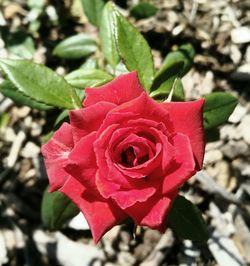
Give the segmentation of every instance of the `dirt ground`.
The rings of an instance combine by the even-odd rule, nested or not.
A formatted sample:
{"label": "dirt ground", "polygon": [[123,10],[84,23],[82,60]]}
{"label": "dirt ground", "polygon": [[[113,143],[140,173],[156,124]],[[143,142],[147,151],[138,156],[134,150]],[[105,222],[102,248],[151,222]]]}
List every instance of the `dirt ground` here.
{"label": "dirt ground", "polygon": [[[208,225],[210,238],[207,244],[178,239],[170,229],[163,235],[156,231],[140,227],[134,240],[132,233],[133,228],[129,225],[116,226],[95,246],[85,220],[81,215],[74,219],[61,230],[52,232],[47,230],[41,222],[40,211],[42,195],[48,183],[40,151],[40,147],[44,136],[50,131],[59,111],[37,111],[24,106],[18,106],[11,100],[0,94],[0,257],[0,265],[20,266],[24,265],[31,266],[55,265],[70,266],[100,265],[111,266],[119,265],[123,266],[202,265],[214,265],[225,266],[250,265],[250,107],[249,103],[250,91],[250,0],[156,0],[152,1],[159,9],[156,15],[146,19],[136,20],[130,17],[131,22],[142,32],[153,50],[155,66],[159,67],[166,54],[178,46],[187,42],[192,43],[196,51],[193,69],[182,79],[187,99],[197,99],[213,91],[226,91],[239,98],[239,102],[234,112],[230,117],[228,123],[209,135],[206,150],[204,169],[190,180],[182,189],[182,193],[200,208]],[[52,56],[52,51],[57,43],[67,37],[82,31],[97,36],[97,29],[88,23],[81,9],[78,0],[64,0],[30,1],[20,0],[14,1],[0,0],[0,57],[14,58],[20,56],[30,57],[36,62],[45,64],[63,75],[79,67],[84,60],[69,61]],[[116,1],[125,15],[129,13],[130,7],[139,1]],[[42,3],[40,8],[34,9],[34,4]]]}

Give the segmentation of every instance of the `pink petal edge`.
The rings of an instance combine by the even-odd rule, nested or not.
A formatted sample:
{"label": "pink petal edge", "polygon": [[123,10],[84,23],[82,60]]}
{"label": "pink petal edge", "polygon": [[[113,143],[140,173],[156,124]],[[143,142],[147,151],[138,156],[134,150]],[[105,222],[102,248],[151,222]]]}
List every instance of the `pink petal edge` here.
{"label": "pink petal edge", "polygon": [[63,123],[59,129],[55,133],[51,139],[45,144],[43,144],[41,149],[45,164],[50,185],[49,191],[52,192],[62,187],[69,177],[68,173],[62,167],[67,163],[69,154],[74,146],[73,142],[72,133],[72,127],[67,123]]}
{"label": "pink petal edge", "polygon": [[97,201],[92,195],[85,191],[85,189],[77,180],[73,178],[69,178],[65,185],[59,190],[62,192],[74,202],[78,207],[84,215],[90,227],[93,237],[95,244],[99,241],[102,236],[114,226],[122,222],[127,216],[124,212],[114,205],[109,201]]}
{"label": "pink petal edge", "polygon": [[127,73],[119,76],[109,83],[98,88],[86,88],[85,91],[86,96],[83,102],[83,106],[89,106],[102,101],[113,103],[117,105],[127,102],[139,96],[144,90],[139,81],[138,76],[136,71],[132,71],[134,72]]}
{"label": "pink petal edge", "polygon": [[196,162],[196,169],[201,170],[203,162],[204,157],[205,145],[205,141],[203,125],[203,109],[205,101],[204,99],[200,99],[195,101],[189,102],[173,102],[169,103],[165,102],[159,104],[166,109],[169,113],[174,125],[175,132],[180,132],[189,137]]}

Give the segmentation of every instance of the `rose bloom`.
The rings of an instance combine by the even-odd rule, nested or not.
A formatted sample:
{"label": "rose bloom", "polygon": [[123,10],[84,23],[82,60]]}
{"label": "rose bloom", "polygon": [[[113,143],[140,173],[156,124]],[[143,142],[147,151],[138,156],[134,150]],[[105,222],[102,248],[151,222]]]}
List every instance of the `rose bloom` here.
{"label": "rose bloom", "polygon": [[50,192],[61,191],[75,203],[83,213],[91,229],[95,243],[111,228],[128,218],[132,219],[135,224],[152,228],[164,232],[166,228],[167,215],[180,187],[192,176],[201,169],[204,155],[203,107],[204,99],[190,102],[164,102],[158,103],[151,98],[142,87],[135,71],[118,77],[111,82],[98,88],[89,88],[85,90],[86,96],[84,100],[82,109],[70,111],[70,123],[63,123],[47,144],[43,145],[42,149],[50,185]]}

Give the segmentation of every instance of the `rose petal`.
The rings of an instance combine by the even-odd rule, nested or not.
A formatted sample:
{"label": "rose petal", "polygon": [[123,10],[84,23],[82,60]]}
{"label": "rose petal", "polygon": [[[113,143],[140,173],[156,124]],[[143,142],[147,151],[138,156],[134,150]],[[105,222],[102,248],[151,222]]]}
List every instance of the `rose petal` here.
{"label": "rose petal", "polygon": [[113,194],[112,197],[116,202],[121,209],[125,209],[132,206],[133,205],[138,202],[144,202],[155,193],[156,190],[157,189],[151,186],[146,188],[139,190],[141,189],[133,189],[126,191],[120,191],[116,193]]}
{"label": "rose petal", "polygon": [[147,161],[141,164],[135,165],[131,167],[124,166],[120,160],[118,161],[114,161],[114,163],[118,166],[120,171],[127,175],[128,177],[137,178],[143,178],[147,175],[152,171],[152,169],[156,168],[160,162],[157,159],[159,154],[161,150],[161,143],[155,144],[154,150],[155,149],[154,155],[152,149],[148,139],[144,138],[132,133],[121,142],[120,143],[117,147],[114,154],[114,157],[119,157],[123,150],[129,147],[134,147],[134,150],[136,154],[135,162],[139,159],[140,159],[139,155],[148,155],[149,157]]}
{"label": "rose petal", "polygon": [[65,171],[76,179],[83,185],[87,188],[91,190],[94,195],[94,192],[97,197],[100,197],[100,194],[98,192],[95,181],[95,177],[97,169],[96,158],[93,147],[93,144],[96,138],[96,132],[92,132],[92,133],[82,138],[76,145],[68,156],[69,160],[65,166]]}
{"label": "rose petal", "polygon": [[[165,132],[164,124],[153,121],[145,119],[141,119],[139,118],[134,120],[134,117],[129,114],[125,113],[127,114],[122,114],[120,118],[117,115],[116,119],[110,121],[110,125],[117,124],[117,128],[116,129],[110,136],[108,144],[110,150],[112,150],[112,148],[115,153],[115,150],[120,143],[131,134],[136,134],[140,137],[147,139],[149,145],[153,147],[154,145],[155,137],[150,135],[150,132],[147,132],[149,128],[153,128]],[[106,128],[102,127],[101,127],[97,135],[99,136],[103,133]],[[126,116],[127,121],[123,121],[123,120]],[[105,126],[107,127],[108,122]]]}
{"label": "rose petal", "polygon": [[101,134],[94,144],[94,150],[96,155],[98,168],[101,170],[98,172],[96,181],[98,182],[97,186],[99,190],[103,197],[108,198],[114,191],[118,190],[121,186],[127,189],[132,188],[131,184],[128,181],[125,176],[120,173],[114,165],[114,163],[111,159],[108,153],[108,145],[111,137],[114,131],[118,128],[119,124],[114,124],[107,127]]}
{"label": "rose petal", "polygon": [[135,188],[139,190],[146,189],[149,187],[155,187],[159,185],[159,183],[157,179],[135,179],[137,178],[132,179],[126,176],[117,169],[113,163],[110,164],[108,160],[108,167],[105,163],[103,168],[98,170],[96,176],[96,184],[99,191],[102,196],[107,199],[111,197],[120,191],[129,191],[135,189]]}
{"label": "rose petal", "polygon": [[[97,134],[98,141],[95,144],[97,157],[99,162],[99,158],[104,158],[105,151],[109,145],[110,156],[114,159],[113,163],[117,161],[117,145],[122,142],[131,134],[137,134],[139,137],[147,139],[151,142],[160,142],[156,146],[157,148],[155,156],[143,164],[137,166],[132,168],[128,168],[121,170],[123,168],[122,166],[120,170],[124,172],[128,177],[132,177],[139,178],[144,177],[150,173],[153,169],[157,168],[157,165],[161,164],[162,160],[158,156],[161,149],[161,137],[157,137],[157,129],[163,136],[163,132],[167,134],[166,128],[164,124],[160,121],[154,121],[143,118],[136,119],[133,113],[115,113],[114,114],[112,110],[107,116],[104,123],[102,125]],[[167,149],[163,149],[169,151],[163,153],[170,155],[168,160],[165,160],[164,164],[166,165],[171,158],[171,147],[168,145]],[[103,151],[101,156],[100,150],[104,150]],[[105,163],[106,159],[101,162]],[[164,115],[167,115],[164,110]],[[113,129],[115,123],[116,127]],[[112,130],[106,130],[112,128]],[[157,175],[159,178],[159,173]],[[101,167],[99,163],[99,167]],[[163,117],[159,118],[162,119]]]}
{"label": "rose petal", "polygon": [[63,123],[61,127],[57,130],[53,136],[49,141],[49,142],[43,145],[41,150],[43,155],[48,176],[50,185],[49,191],[51,192],[61,188],[69,177],[68,173],[62,168],[68,162],[68,156],[71,151],[73,147],[72,128],[68,123]]}
{"label": "rose petal", "polygon": [[188,137],[180,133],[179,133],[172,137],[173,145],[175,148],[175,156],[174,154],[175,163],[173,163],[169,169],[169,173],[165,176],[163,184],[163,194],[166,194],[171,192],[172,191],[177,189],[186,181],[195,174],[196,170],[195,169],[195,162],[193,157],[192,152],[190,141]]}
{"label": "rose petal", "polygon": [[79,141],[82,137],[94,131],[97,131],[100,127],[108,112],[113,109],[116,105],[112,103],[104,102],[99,102],[89,107],[71,111],[69,112],[70,118],[70,124],[72,125],[73,129],[73,135],[75,143]]}
{"label": "rose petal", "polygon": [[[112,180],[108,180],[111,179],[109,175],[105,174],[105,171],[107,174],[109,170],[106,166],[105,168],[100,171],[100,170],[97,171],[96,176],[96,186],[97,186],[100,193],[103,197],[107,199],[111,197],[111,195],[115,193],[117,191],[119,191],[120,187],[119,183],[116,183]],[[116,177],[118,181],[119,177],[120,176],[122,180],[124,177],[121,173],[117,171]],[[107,175],[110,178],[108,179],[107,179]]]}
{"label": "rose petal", "polygon": [[197,163],[197,170],[201,170],[204,156],[204,150],[205,145],[203,123],[203,108],[205,100],[201,99],[196,101],[190,102],[178,102],[166,103],[166,102],[159,104],[163,107],[168,111],[173,122],[175,131],[176,132],[184,133],[183,134],[188,136],[190,140],[194,156]]}
{"label": "rose petal", "polygon": [[175,147],[170,143],[167,136],[165,135],[160,131],[153,128],[152,130],[158,135],[159,141],[160,142],[161,142],[161,158],[160,162],[161,164],[161,172],[158,173],[162,175],[168,170],[170,164],[172,163],[174,151],[175,151]]}
{"label": "rose petal", "polygon": [[102,101],[113,103],[117,105],[127,102],[139,96],[144,90],[141,85],[137,76],[137,72],[133,71],[133,72],[126,74],[121,75],[109,83],[105,85],[98,88],[86,88],[85,91],[86,97],[83,103],[84,106],[89,106]]}
{"label": "rose petal", "polygon": [[95,243],[97,243],[104,234],[114,226],[118,224],[124,220],[127,216],[122,210],[117,207],[110,201],[101,201],[97,199],[92,195],[90,193],[85,191],[85,189],[80,182],[73,178],[69,178],[66,184],[62,187],[60,191],[62,192],[74,202],[83,213],[90,227]]}
{"label": "rose petal", "polygon": [[169,211],[171,205],[171,201],[169,198],[165,197],[161,199],[156,203],[155,203],[150,211],[144,217],[141,221],[140,224],[146,226],[148,226],[152,228],[155,228],[159,226],[163,223],[168,211]]}
{"label": "rose petal", "polygon": [[[152,178],[158,178],[164,176],[168,168],[171,163],[174,152],[174,147],[168,142],[168,137],[164,135],[161,131],[154,128],[148,127],[150,128],[144,128],[143,132],[145,136],[141,137],[134,134],[140,134],[137,132],[129,135],[122,141],[117,146],[114,152],[115,158],[119,157],[116,152],[121,153],[121,149],[127,145],[132,146],[135,141],[138,141],[144,138],[145,142],[145,145],[151,142],[148,138],[154,139],[154,143],[155,147],[154,156],[143,163],[132,167],[127,167],[118,162],[116,164],[119,168],[120,171],[129,177],[134,178],[144,178],[149,175]],[[125,130],[121,129],[121,134],[126,133]],[[116,134],[117,139],[119,135],[120,134]],[[115,136],[116,131],[113,135]],[[132,132],[136,130],[135,128]],[[114,137],[114,142],[116,140]]]}
{"label": "rose petal", "polygon": [[137,134],[132,132],[132,133],[121,141],[117,146],[113,147],[114,157],[115,159],[116,157],[118,162],[119,161],[121,153],[130,147],[133,147],[133,149],[135,156],[135,162],[139,164],[138,160],[142,157],[148,155],[150,159],[151,158],[152,158],[155,152],[155,144],[150,141],[149,139],[138,136]]}
{"label": "rose petal", "polygon": [[169,195],[164,197],[159,197],[156,192],[156,194],[145,202],[141,203],[138,203],[131,207],[125,210],[126,213],[135,220],[136,224],[144,226],[147,226],[151,228],[159,229],[163,230],[163,224],[165,224],[165,219],[172,205],[173,200],[174,200],[177,195],[178,191],[175,191],[170,194]]}
{"label": "rose petal", "polygon": [[118,129],[119,125],[118,124],[114,124],[109,126],[101,133],[99,137],[94,144],[94,148],[97,160],[97,164],[99,169],[96,176],[96,184],[101,195],[105,198],[109,198],[115,193],[121,190],[124,191],[129,190],[134,188],[141,189],[147,188],[150,183],[150,186],[152,181],[153,183],[155,179],[149,180],[149,183],[141,182],[135,178],[132,180],[130,175],[126,175],[119,170],[116,166],[109,153],[108,148],[110,140],[116,135],[117,138],[119,138],[121,132],[126,133],[126,129]]}
{"label": "rose petal", "polygon": [[107,116],[107,117],[104,122],[103,127],[106,124],[110,123],[113,119],[117,119],[116,117],[122,116],[123,113],[127,114],[129,118],[129,114],[134,115],[137,119],[141,119],[143,118],[149,120],[150,120],[164,124],[168,130],[172,132],[173,129],[172,124],[168,111],[166,111],[166,108],[162,108],[162,106],[151,98],[146,92],[143,92],[140,96],[130,101],[120,105],[113,109]]}

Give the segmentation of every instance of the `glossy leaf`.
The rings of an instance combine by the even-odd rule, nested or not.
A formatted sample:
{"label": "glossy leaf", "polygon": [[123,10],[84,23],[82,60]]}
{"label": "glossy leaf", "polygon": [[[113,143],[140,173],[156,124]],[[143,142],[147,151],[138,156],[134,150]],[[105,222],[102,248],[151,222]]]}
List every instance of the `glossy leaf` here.
{"label": "glossy leaf", "polygon": [[26,59],[30,59],[32,58],[35,51],[35,47],[33,39],[22,31],[18,31],[10,33],[8,30],[7,34],[3,29],[3,38],[5,42],[6,47],[12,58],[14,56],[19,58]]}
{"label": "glossy leaf", "polygon": [[214,92],[204,97],[206,101],[205,104],[203,118],[204,116],[204,126],[207,130],[208,129],[214,128],[225,123],[226,122],[233,111],[237,104],[237,98],[228,93],[218,92]]}
{"label": "glossy leaf", "polygon": [[94,69],[98,68],[98,64],[96,59],[92,58],[89,58],[78,68],[83,69]]}
{"label": "glossy leaf", "polygon": [[65,78],[69,84],[79,89],[83,89],[87,87],[96,87],[106,83],[112,80],[113,78],[112,76],[101,70],[95,69],[79,69],[72,72],[65,76]]}
{"label": "glossy leaf", "polygon": [[158,10],[158,8],[151,4],[146,2],[142,2],[134,6],[133,7],[130,12],[131,15],[137,19],[141,19],[150,17],[155,15]]}
{"label": "glossy leaf", "polygon": [[60,192],[56,192],[50,193],[46,190],[44,193],[42,203],[41,212],[41,216],[43,224],[52,230],[59,229],[67,222],[72,218],[76,216],[79,212],[79,210],[64,194]]}
{"label": "glossy leaf", "polygon": [[15,103],[19,105],[23,105],[31,107],[33,109],[43,110],[47,110],[52,109],[52,107],[48,105],[38,102],[34,100],[28,96],[19,91],[18,90],[11,82],[6,80],[0,84],[0,92],[6,97],[8,97],[12,99]]}
{"label": "glossy leaf", "polygon": [[43,0],[27,0],[27,4],[30,9],[40,9],[44,8],[46,2]]}
{"label": "glossy leaf", "polygon": [[63,110],[58,116],[55,121],[54,126],[53,125],[54,130],[56,130],[61,126],[63,122],[69,122],[69,114],[68,110]]}
{"label": "glossy leaf", "polygon": [[162,66],[157,72],[155,76],[153,84],[151,89],[152,91],[157,89],[164,81],[168,80],[171,76],[177,77],[181,77],[187,73],[190,69],[192,66],[195,53],[193,46],[190,44],[186,44],[181,46],[180,46],[178,50],[173,52],[170,52],[166,57],[162,65]]}
{"label": "glossy leaf", "polygon": [[115,39],[116,15],[112,11],[113,7],[111,2],[108,2],[105,6],[103,10],[102,18],[100,26],[100,37],[102,48],[103,53],[107,61],[112,67],[114,69],[118,63],[119,59],[119,57],[116,45]]}
{"label": "glossy leaf", "polygon": [[183,67],[180,70],[180,76],[182,76],[186,74],[189,71],[193,64],[193,60],[195,55],[195,51],[193,46],[190,44],[185,44],[181,46],[177,50],[168,54],[165,59],[163,63],[162,69],[159,72],[161,73],[167,70],[168,66],[170,66],[179,62],[183,63]]}
{"label": "glossy leaf", "polygon": [[81,0],[81,1],[85,15],[86,15],[90,23],[91,23],[94,25],[99,26],[103,8],[104,8],[105,2],[102,0]]}
{"label": "glossy leaf", "polygon": [[[181,79],[180,78],[170,77],[170,78],[163,82],[158,89],[150,93],[150,96],[157,100],[162,100],[166,99],[169,95],[170,92],[174,85],[174,90],[173,94],[172,101],[184,101],[185,99],[184,91]],[[176,78],[176,82],[175,80]]]}
{"label": "glossy leaf", "polygon": [[152,57],[151,50],[149,46],[144,38],[138,30],[130,23],[112,6],[111,11],[112,15],[116,17],[115,21],[116,25],[115,29],[116,43],[120,56],[123,59],[124,63],[129,71],[137,70],[139,77],[142,84],[146,90],[149,90],[152,84],[154,73],[153,59]]}
{"label": "glossy leaf", "polygon": [[120,61],[116,67],[115,72],[116,76],[118,76],[122,74],[124,74],[128,72],[129,72],[125,65],[121,62]]}
{"label": "glossy leaf", "polygon": [[70,59],[77,59],[85,57],[96,51],[97,45],[96,47],[96,42],[94,38],[86,34],[79,34],[67,38],[59,43],[54,49],[53,51],[53,55],[55,55],[61,58]]}
{"label": "glossy leaf", "polygon": [[204,242],[208,240],[208,234],[207,230],[206,225],[200,212],[198,208],[184,197],[179,195],[175,200],[169,214],[167,218],[167,222],[169,225],[180,238],[194,240]]}
{"label": "glossy leaf", "polygon": [[54,131],[51,131],[47,133],[46,134],[41,136],[41,143],[44,144],[48,142],[53,136],[54,135]]}
{"label": "glossy leaf", "polygon": [[81,101],[82,102],[85,96],[85,91],[82,89],[77,89],[76,87],[76,92]]}
{"label": "glossy leaf", "polygon": [[26,60],[18,60],[0,59],[0,66],[9,79],[19,91],[36,101],[44,103],[49,105],[63,108],[70,109],[81,107],[81,103],[79,98],[76,93],[74,88],[64,80],[65,79],[50,69],[42,65],[33,63],[33,62]]}

